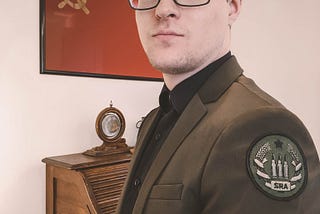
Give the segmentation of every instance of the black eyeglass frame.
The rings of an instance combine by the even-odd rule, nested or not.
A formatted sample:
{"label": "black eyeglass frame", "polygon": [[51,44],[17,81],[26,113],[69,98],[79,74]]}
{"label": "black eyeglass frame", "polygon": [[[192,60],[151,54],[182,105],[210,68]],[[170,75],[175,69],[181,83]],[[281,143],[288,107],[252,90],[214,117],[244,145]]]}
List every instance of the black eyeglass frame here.
{"label": "black eyeglass frame", "polygon": [[[141,11],[148,10],[155,8],[158,6],[161,0],[158,0],[156,4],[154,6],[146,8],[136,8],[131,4],[131,0],[128,0],[129,4],[132,9]],[[188,5],[182,4],[177,2],[177,0],[173,0],[175,4],[176,4],[183,7],[196,7],[203,6],[209,4],[211,0],[207,0],[207,2],[200,4],[192,5]]]}

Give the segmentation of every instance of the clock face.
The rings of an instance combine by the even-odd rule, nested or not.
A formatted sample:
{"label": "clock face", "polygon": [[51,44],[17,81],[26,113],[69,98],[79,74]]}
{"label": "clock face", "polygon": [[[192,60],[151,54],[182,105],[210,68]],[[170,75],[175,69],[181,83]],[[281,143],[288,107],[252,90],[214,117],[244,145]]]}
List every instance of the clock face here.
{"label": "clock face", "polygon": [[119,134],[121,127],[121,121],[118,115],[114,113],[107,113],[104,117],[102,121],[102,128],[103,132],[107,137],[107,138],[111,139],[115,137]]}
{"label": "clock face", "polygon": [[124,132],[125,126],[125,121],[124,117],[121,112],[117,109],[111,106],[107,108],[106,108],[99,113],[96,120],[96,130],[98,135],[102,141],[108,143],[113,143],[118,142],[121,138]]}

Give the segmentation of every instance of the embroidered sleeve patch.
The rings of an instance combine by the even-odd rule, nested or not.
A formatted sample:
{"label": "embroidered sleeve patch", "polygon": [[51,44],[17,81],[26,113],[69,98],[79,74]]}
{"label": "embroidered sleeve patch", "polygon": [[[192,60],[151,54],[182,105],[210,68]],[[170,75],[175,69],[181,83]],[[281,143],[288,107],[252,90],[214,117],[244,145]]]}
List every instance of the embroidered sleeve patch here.
{"label": "embroidered sleeve patch", "polygon": [[291,140],[285,136],[277,135],[270,135],[259,140],[250,147],[247,157],[247,168],[251,178],[256,187],[265,194],[270,197],[277,200],[291,200],[300,194],[304,189],[307,179],[307,169],[304,156],[300,148]]}

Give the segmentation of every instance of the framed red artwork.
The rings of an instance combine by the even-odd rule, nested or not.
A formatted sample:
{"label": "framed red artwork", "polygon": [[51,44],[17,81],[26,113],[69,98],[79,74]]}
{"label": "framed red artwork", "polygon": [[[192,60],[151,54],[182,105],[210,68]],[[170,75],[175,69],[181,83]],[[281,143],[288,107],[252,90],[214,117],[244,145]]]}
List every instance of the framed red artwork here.
{"label": "framed red artwork", "polygon": [[162,81],[162,75],[150,65],[146,56],[141,46],[136,28],[134,12],[129,6],[127,0],[40,0],[40,73],[45,74],[55,74],[79,76],[114,78],[140,80]]}

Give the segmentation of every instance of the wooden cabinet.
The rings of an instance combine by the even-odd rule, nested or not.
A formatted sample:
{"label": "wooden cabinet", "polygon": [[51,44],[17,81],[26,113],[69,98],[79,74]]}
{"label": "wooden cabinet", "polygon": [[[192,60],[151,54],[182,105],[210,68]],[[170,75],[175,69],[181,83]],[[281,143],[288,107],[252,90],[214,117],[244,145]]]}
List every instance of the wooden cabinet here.
{"label": "wooden cabinet", "polygon": [[131,159],[131,153],[116,154],[100,157],[93,157],[81,154],[74,154],[59,156],[45,158],[42,161],[46,163],[46,214],[105,214],[114,213],[116,208],[123,185],[128,172],[129,163]]}

